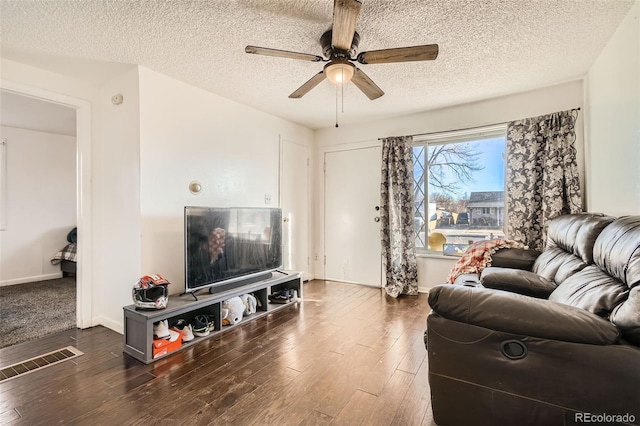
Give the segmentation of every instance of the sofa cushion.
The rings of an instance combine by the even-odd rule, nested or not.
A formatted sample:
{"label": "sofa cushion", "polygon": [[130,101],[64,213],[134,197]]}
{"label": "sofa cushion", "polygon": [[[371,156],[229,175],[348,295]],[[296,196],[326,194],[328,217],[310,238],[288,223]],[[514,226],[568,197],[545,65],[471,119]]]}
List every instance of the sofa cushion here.
{"label": "sofa cushion", "polygon": [[536,260],[533,267],[533,272],[549,280],[560,284],[568,277],[583,269],[588,265],[573,254],[569,253],[558,247],[553,247],[545,250]]}
{"label": "sofa cushion", "polygon": [[594,261],[602,270],[615,277],[629,289],[628,299],[615,308],[609,319],[622,331],[623,338],[636,345],[640,345],[640,216],[626,216],[618,219],[604,230],[597,239],[594,246]]}
{"label": "sofa cushion", "polygon": [[575,244],[574,245],[574,254],[582,259],[586,264],[594,264],[594,243],[604,230],[607,227],[616,219],[612,216],[590,215],[583,223],[578,232]]}
{"label": "sofa cushion", "polygon": [[604,230],[595,242],[594,247],[594,261],[600,268],[624,283],[630,288],[640,285],[640,216],[626,216],[618,219]]}
{"label": "sofa cushion", "polygon": [[591,265],[586,267],[581,271],[568,278],[551,293],[549,300],[556,302],[565,304],[584,309],[607,319],[614,308],[627,299],[628,293],[628,289],[625,284],[607,274],[595,265]]}
{"label": "sofa cushion", "polygon": [[491,266],[497,267],[521,269],[531,271],[536,259],[540,254],[538,251],[529,249],[511,248],[507,248],[505,249],[501,249],[497,251],[491,257]]}
{"label": "sofa cushion", "polygon": [[550,221],[548,229],[546,246],[544,251],[535,261],[532,271],[560,285],[569,277],[578,272],[588,265],[594,263],[593,246],[598,236],[614,219],[613,217],[590,213],[582,213],[578,214],[570,214],[557,217]]}
{"label": "sofa cushion", "polygon": [[484,287],[489,288],[507,291],[538,298],[548,298],[551,293],[556,289],[556,283],[530,271],[521,270],[509,268],[492,267],[483,270],[480,281]]}
{"label": "sofa cushion", "polygon": [[640,285],[637,285],[630,290],[628,299],[624,302],[615,308],[611,315],[610,319],[621,331],[624,338],[635,345],[640,346]]}
{"label": "sofa cushion", "polygon": [[557,247],[568,253],[570,253],[581,259],[584,263],[589,264],[594,263],[593,254],[594,243],[604,228],[614,221],[613,217],[595,213],[579,213],[559,216],[550,221],[547,233],[546,249]]}

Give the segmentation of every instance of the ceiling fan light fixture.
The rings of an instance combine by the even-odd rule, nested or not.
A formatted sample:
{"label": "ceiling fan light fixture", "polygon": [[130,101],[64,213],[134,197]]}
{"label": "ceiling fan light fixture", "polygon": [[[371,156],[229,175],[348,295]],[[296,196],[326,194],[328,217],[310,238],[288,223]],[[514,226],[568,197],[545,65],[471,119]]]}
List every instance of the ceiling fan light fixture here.
{"label": "ceiling fan light fixture", "polygon": [[333,83],[339,86],[343,85],[349,82],[352,78],[355,72],[355,66],[351,63],[345,60],[341,60],[335,59],[328,63],[324,68],[325,73],[328,79]]}
{"label": "ceiling fan light fixture", "polygon": [[360,36],[355,29],[362,4],[362,0],[334,0],[333,19],[331,28],[323,33],[320,39],[320,43],[324,57],[316,55],[248,45],[245,49],[245,53],[316,62],[321,62],[329,61],[322,70],[288,96],[292,99],[298,99],[302,97],[324,80],[328,79],[337,86],[343,86],[350,81],[371,100],[380,98],[384,93],[361,68],[357,68],[353,63],[357,61],[361,64],[377,64],[396,63],[433,60],[437,58],[439,47],[435,44],[383,49],[362,52],[358,53]]}

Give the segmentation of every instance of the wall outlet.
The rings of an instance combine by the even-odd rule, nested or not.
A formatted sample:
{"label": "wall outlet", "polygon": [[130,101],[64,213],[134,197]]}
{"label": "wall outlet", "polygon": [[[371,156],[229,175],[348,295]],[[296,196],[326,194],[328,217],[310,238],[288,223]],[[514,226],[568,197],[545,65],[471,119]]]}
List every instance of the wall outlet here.
{"label": "wall outlet", "polygon": [[265,204],[271,204],[271,195],[269,194],[265,194]]}

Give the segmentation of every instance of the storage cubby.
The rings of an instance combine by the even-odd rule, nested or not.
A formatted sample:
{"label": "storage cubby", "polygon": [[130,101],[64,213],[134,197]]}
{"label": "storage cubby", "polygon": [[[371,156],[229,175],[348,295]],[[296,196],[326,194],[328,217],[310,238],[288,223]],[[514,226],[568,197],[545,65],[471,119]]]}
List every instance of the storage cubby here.
{"label": "storage cubby", "polygon": [[[124,352],[142,362],[148,364],[192,345],[202,340],[214,336],[279,309],[285,308],[295,302],[283,304],[269,303],[268,295],[285,288],[297,290],[298,298],[302,298],[302,282],[300,273],[291,273],[285,274],[276,271],[272,277],[245,285],[241,284],[234,288],[213,294],[201,292],[196,294],[197,300],[190,294],[174,295],[170,296],[167,308],[160,310],[137,310],[134,305],[124,306]],[[170,327],[180,319],[184,319],[192,325],[194,317],[201,314],[210,315],[214,318],[215,327],[207,337],[195,337],[192,341],[184,342],[178,349],[161,356],[153,358],[153,324],[166,319]],[[236,325],[221,326],[221,306],[222,302],[232,297],[238,296],[251,292],[260,302],[255,313],[246,317]]]}
{"label": "storage cubby", "polygon": [[268,290],[267,288],[263,288],[254,292],[253,293],[256,298],[258,303],[256,304],[258,305],[256,309],[258,313],[262,311],[267,311],[268,309]]}

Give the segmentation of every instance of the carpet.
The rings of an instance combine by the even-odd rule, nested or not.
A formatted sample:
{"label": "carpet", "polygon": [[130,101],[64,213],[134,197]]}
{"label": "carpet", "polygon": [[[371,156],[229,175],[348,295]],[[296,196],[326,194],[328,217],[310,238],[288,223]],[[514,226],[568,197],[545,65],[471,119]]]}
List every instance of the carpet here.
{"label": "carpet", "polygon": [[0,348],[39,338],[49,334],[70,329],[76,327],[76,282],[74,277],[65,277],[63,278],[22,284],[0,287],[0,315],[3,328],[0,338]]}

